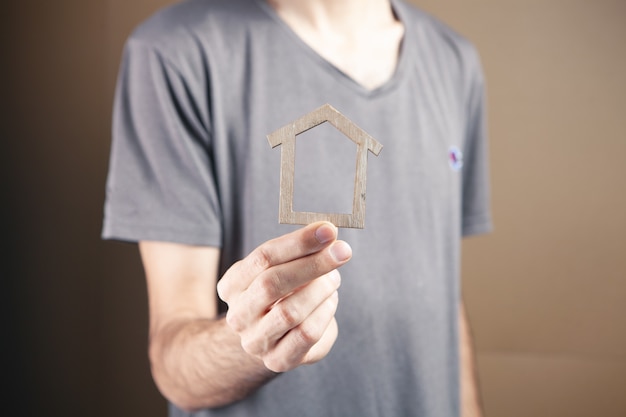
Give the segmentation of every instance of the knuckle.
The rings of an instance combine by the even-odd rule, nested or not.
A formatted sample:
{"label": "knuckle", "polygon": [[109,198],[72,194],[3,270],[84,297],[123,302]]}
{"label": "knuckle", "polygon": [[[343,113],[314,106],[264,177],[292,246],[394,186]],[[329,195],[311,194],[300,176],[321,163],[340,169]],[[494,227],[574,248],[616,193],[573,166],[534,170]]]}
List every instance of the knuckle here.
{"label": "knuckle", "polygon": [[268,250],[265,246],[260,246],[254,250],[250,255],[250,260],[254,268],[258,271],[262,271],[267,269],[272,266],[272,257]]}
{"label": "knuckle", "polygon": [[231,266],[218,281],[216,286],[217,294],[222,300],[228,303],[234,296],[236,293],[238,280],[236,275],[233,271],[239,269],[243,261],[238,261]]}
{"label": "knuckle", "polygon": [[228,298],[229,290],[228,285],[225,279],[221,279],[217,284],[217,293],[220,299],[224,301],[224,302],[228,302]]}
{"label": "knuckle", "polygon": [[257,289],[259,292],[259,296],[264,300],[272,301],[278,298],[282,295],[281,293],[280,276],[276,273],[268,273],[263,274],[257,278]]}
{"label": "knuckle", "polygon": [[277,317],[278,325],[286,326],[287,328],[291,328],[295,326],[300,323],[300,315],[296,309],[290,306],[286,303],[277,303],[273,308],[274,313]]}
{"label": "knuckle", "polygon": [[339,300],[338,292],[336,291],[335,291],[326,299],[321,307],[322,308],[326,311],[326,315],[327,314],[330,316],[334,315],[336,311],[338,306]]}
{"label": "knuckle", "polygon": [[309,347],[315,344],[322,337],[322,332],[319,326],[306,322],[293,329],[294,335],[298,344]]}
{"label": "knuckle", "polygon": [[261,353],[262,349],[260,348],[260,344],[254,339],[247,337],[242,337],[241,340],[241,345],[243,350],[247,353],[251,355],[255,356]]}
{"label": "knuckle", "polygon": [[239,317],[233,309],[232,309],[227,312],[226,317],[226,322],[229,327],[236,332],[240,332],[243,331],[244,327],[243,323],[240,319]]}
{"label": "knuckle", "polygon": [[274,342],[266,337],[262,332],[249,330],[251,331],[244,332],[241,336],[241,346],[244,351],[249,354],[258,358],[262,358],[267,355],[271,352]]}
{"label": "knuckle", "polygon": [[307,272],[312,276],[319,276],[327,272],[325,262],[322,256],[318,254],[317,255],[309,257],[309,261],[306,265]]}
{"label": "knuckle", "polygon": [[283,373],[288,371],[293,368],[283,359],[275,355],[267,355],[263,360],[265,367],[269,369],[270,371],[278,373]]}
{"label": "knuckle", "polygon": [[320,280],[322,283],[325,294],[329,295],[336,291],[340,287],[341,279],[338,270],[333,270],[324,276],[324,279]]}

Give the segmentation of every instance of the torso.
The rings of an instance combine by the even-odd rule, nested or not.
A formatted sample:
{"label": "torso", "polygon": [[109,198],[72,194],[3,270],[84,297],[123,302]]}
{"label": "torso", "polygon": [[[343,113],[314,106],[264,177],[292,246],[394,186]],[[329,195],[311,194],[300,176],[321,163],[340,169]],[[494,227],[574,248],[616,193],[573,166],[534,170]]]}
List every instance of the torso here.
{"label": "torso", "polygon": [[[328,357],[314,366],[302,367],[280,376],[244,401],[218,410],[203,410],[193,416],[234,416],[251,415],[291,416],[402,415],[448,417],[458,413],[458,390],[456,324],[459,242],[461,223],[461,173],[449,168],[448,152],[452,145],[464,150],[468,81],[477,70],[471,50],[427,16],[398,1],[393,1],[407,31],[397,20],[382,28],[360,49],[328,39],[309,42],[307,33],[297,33],[261,0],[193,0],[167,11],[138,33],[134,46],[156,48],[173,74],[181,74],[185,84],[178,93],[193,104],[182,110],[200,112],[210,131],[210,140],[197,151],[210,153],[206,189],[214,190],[216,205],[199,209],[219,217],[223,270],[264,241],[292,229],[278,223],[280,150],[269,146],[265,135],[328,102],[385,146],[378,158],[369,158],[365,230],[342,229],[339,236],[353,247],[354,259],[342,269],[341,299],[337,317],[341,334]],[[335,166],[353,173],[354,161],[320,148],[326,166]],[[316,168],[321,158],[311,156],[304,163]],[[162,24],[186,18],[165,32]],[[172,408],[172,416],[186,415]]]}

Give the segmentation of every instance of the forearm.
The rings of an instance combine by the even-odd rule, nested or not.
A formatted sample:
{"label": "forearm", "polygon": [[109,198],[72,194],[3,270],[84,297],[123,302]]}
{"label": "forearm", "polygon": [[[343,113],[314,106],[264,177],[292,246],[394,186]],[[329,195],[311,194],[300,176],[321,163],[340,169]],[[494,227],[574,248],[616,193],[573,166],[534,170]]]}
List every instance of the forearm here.
{"label": "forearm", "polygon": [[461,405],[462,417],[480,417],[483,415],[479,392],[472,337],[466,312],[463,303],[461,303],[459,311],[460,341],[461,375]]}
{"label": "forearm", "polygon": [[[155,383],[166,398],[183,409],[192,410],[224,406],[246,397],[277,374],[271,371],[284,372],[305,364],[315,363],[327,355],[338,335],[334,316],[338,301],[337,291],[341,280],[337,268],[349,261],[352,252],[348,244],[337,240],[337,229],[331,223],[319,222],[262,244],[242,260],[232,265],[218,282],[217,275],[220,251],[216,248],[147,241],[139,243],[146,272],[150,305],[150,359]],[[228,303],[228,320],[224,317],[214,318],[218,308],[216,296]]]}
{"label": "forearm", "polygon": [[265,367],[261,361],[245,353],[242,348],[239,336],[230,329],[223,318],[213,320],[209,319],[194,319],[171,323],[151,336],[150,345],[150,355],[153,377],[162,394],[168,399],[183,409],[190,410],[223,406],[244,398],[276,375]]}

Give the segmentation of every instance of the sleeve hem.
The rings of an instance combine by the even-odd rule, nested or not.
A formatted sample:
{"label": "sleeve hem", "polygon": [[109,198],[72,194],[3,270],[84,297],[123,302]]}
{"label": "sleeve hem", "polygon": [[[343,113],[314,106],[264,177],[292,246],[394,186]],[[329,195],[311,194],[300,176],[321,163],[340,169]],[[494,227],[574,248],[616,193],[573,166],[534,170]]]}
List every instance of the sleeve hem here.
{"label": "sleeve hem", "polygon": [[215,230],[199,227],[192,230],[177,230],[164,228],[161,226],[134,224],[126,224],[105,221],[102,229],[101,238],[105,240],[115,240],[127,242],[154,241],[164,241],[168,242],[199,246],[211,246],[221,248],[222,244],[221,233]]}
{"label": "sleeve hem", "polygon": [[471,236],[491,233],[493,230],[493,224],[490,216],[487,215],[483,216],[474,216],[470,219],[464,219],[462,229],[462,236],[467,237]]}

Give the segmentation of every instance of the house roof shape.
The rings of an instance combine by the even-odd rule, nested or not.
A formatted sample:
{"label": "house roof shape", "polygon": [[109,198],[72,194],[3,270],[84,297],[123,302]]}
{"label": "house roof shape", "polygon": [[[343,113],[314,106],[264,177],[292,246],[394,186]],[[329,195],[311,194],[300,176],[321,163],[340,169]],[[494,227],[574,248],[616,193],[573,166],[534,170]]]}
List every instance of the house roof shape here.
{"label": "house roof shape", "polygon": [[[366,188],[367,155],[368,151],[378,156],[383,146],[375,139],[328,103],[282,127],[267,136],[271,148],[281,145],[281,162],[279,222],[285,224],[309,224],[316,221],[324,220],[329,221],[338,227],[364,228]],[[328,122],[349,139],[357,145],[357,157],[352,212],[352,214],[338,213],[297,212],[293,210],[293,199],[294,189],[296,136],[324,123]]]}

